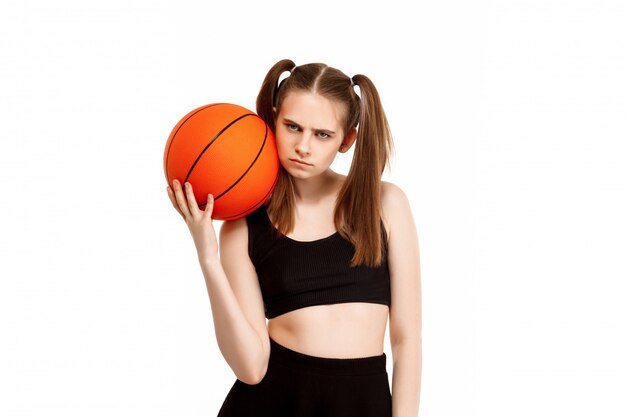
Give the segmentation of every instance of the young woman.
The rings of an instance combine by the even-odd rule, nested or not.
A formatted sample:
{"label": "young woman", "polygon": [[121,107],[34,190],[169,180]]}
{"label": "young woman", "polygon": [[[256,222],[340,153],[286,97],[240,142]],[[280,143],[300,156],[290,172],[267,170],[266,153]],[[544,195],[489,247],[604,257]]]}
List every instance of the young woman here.
{"label": "young woman", "polygon": [[[295,65],[291,60],[281,60],[268,71],[257,99],[257,112],[275,132],[281,168],[276,188],[266,204],[244,218],[223,223],[220,230],[219,249],[211,218],[213,199],[210,195],[205,210],[199,210],[190,185],[175,181],[173,191],[168,187],[168,196],[189,227],[197,249],[210,300],[218,346],[237,378],[220,408],[219,417],[305,416],[412,417],[418,416],[421,376],[421,293],[418,237],[408,201],[400,187],[380,180],[392,147],[391,135],[376,88],[369,78],[361,74],[350,78],[342,72],[324,64]],[[347,177],[329,169],[338,152],[346,153],[354,145],[354,157]],[[388,319],[393,362],[393,377],[390,391],[384,348],[384,338]],[[289,70],[290,74],[279,83],[281,76]]]}

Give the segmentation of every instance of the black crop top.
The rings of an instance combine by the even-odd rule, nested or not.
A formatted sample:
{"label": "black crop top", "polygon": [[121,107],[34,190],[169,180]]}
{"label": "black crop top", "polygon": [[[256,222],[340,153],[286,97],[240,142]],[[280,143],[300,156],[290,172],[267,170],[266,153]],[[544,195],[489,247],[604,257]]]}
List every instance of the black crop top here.
{"label": "black crop top", "polygon": [[[390,278],[386,256],[379,267],[370,267],[362,265],[352,268],[350,263],[354,253],[354,246],[337,232],[327,237],[312,241],[297,241],[285,236],[277,237],[276,231],[270,220],[264,204],[246,217],[248,228],[248,253],[257,272],[265,308],[265,317],[270,319],[293,310],[309,306],[353,302],[364,302],[391,305]],[[386,234],[383,226],[383,241],[386,246]]]}

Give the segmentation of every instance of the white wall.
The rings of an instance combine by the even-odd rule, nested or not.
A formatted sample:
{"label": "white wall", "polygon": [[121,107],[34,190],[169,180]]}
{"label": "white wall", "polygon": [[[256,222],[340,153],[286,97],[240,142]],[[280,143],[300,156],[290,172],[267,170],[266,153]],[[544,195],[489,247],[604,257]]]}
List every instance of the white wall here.
{"label": "white wall", "polygon": [[[421,245],[424,362],[420,416],[624,416],[626,405],[619,397],[625,392],[624,286],[626,135],[626,7],[618,0],[443,1],[414,3],[389,0],[375,7],[363,2],[207,2],[124,1],[92,2],[5,1],[0,8],[0,275],[0,416],[214,416],[235,379],[216,346],[208,297],[188,230],[167,199],[162,163],[165,142],[176,121],[194,107],[221,100],[252,107],[266,70],[281,57],[300,63],[322,61],[352,74],[366,73],[380,89],[395,136],[396,158],[385,179],[401,185],[411,200]],[[337,159],[337,170],[346,170],[348,158]]]}

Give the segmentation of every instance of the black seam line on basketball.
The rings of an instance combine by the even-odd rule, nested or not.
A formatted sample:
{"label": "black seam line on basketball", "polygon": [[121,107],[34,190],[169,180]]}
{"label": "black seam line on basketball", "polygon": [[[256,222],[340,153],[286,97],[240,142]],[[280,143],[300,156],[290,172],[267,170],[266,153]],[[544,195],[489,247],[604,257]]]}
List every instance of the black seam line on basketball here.
{"label": "black seam line on basketball", "polygon": [[228,104],[226,103],[213,103],[201,107],[197,109],[192,113],[188,115],[180,125],[172,137],[172,139],[169,144],[166,155],[165,168],[166,181],[169,185],[170,180],[167,171],[169,160],[170,150],[175,139],[177,134],[184,124],[193,116],[199,112],[207,108],[219,105]]}
{"label": "black seam line on basketball", "polygon": [[187,182],[193,170],[203,155],[212,144],[228,129],[237,122],[242,119],[249,116],[257,116],[253,113],[249,113],[240,116],[233,120],[224,127],[221,131],[217,133],[215,137],[209,141],[209,142],[205,147],[199,154],[194,162],[190,168],[185,178],[184,182]]}
{"label": "black seam line on basketball", "polygon": [[[224,217],[224,219],[234,218],[235,217],[239,216],[247,211],[252,211],[260,206],[269,196],[273,191],[278,181],[280,175],[276,175],[276,177],[273,183],[268,189],[264,196],[252,205],[252,209],[247,209],[237,214],[229,216]],[[198,206],[200,207],[206,206],[206,203],[202,204]]]}
{"label": "black seam line on basketball", "polygon": [[216,197],[214,199],[216,200],[225,194],[241,181],[246,175],[256,162],[261,154],[267,141],[268,129],[267,125],[265,125],[265,133],[264,137],[263,142],[257,154],[254,159],[248,167],[240,177],[224,191]]}
{"label": "black seam line on basketball", "polygon": [[[257,209],[262,205],[264,201],[260,199],[260,201],[256,203],[249,209],[238,214],[224,217],[220,220],[227,221],[235,218],[242,217],[243,215],[247,215],[251,213]],[[266,195],[267,195],[271,193],[267,193]]]}
{"label": "black seam line on basketball", "polygon": [[237,214],[229,216],[224,217],[222,220],[227,220],[238,217],[242,215],[251,213],[252,212],[261,206],[266,199],[272,192],[274,188],[278,181],[278,176],[277,174],[276,178],[266,194],[252,206],[253,207]]}
{"label": "black seam line on basketball", "polygon": [[[264,201],[272,192],[278,181],[279,177],[279,175],[277,174],[273,183],[269,188],[265,195],[252,206],[253,207],[258,208]],[[248,210],[250,210],[251,209],[247,209],[237,214],[225,217],[224,219],[233,218],[238,216],[244,213]],[[204,203],[199,205],[199,207],[205,207],[207,203]]]}

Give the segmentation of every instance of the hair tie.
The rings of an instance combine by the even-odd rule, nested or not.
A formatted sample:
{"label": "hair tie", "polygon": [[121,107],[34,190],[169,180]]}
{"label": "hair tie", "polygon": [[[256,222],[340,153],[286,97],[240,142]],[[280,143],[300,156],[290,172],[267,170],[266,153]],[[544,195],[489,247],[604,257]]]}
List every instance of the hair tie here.
{"label": "hair tie", "polygon": [[277,81],[277,86],[279,87],[285,79],[289,77],[291,74],[291,70],[284,70],[279,76],[279,77]]}
{"label": "hair tie", "polygon": [[279,75],[272,99],[272,103],[274,108],[276,107],[278,94],[279,91],[283,82],[292,74],[293,69],[289,70],[285,70]]}
{"label": "hair tie", "polygon": [[361,98],[360,86],[352,81],[352,85],[351,86],[353,89],[358,99],[360,100]]}

